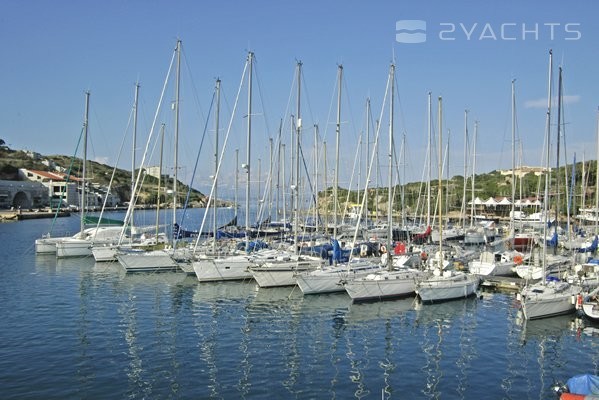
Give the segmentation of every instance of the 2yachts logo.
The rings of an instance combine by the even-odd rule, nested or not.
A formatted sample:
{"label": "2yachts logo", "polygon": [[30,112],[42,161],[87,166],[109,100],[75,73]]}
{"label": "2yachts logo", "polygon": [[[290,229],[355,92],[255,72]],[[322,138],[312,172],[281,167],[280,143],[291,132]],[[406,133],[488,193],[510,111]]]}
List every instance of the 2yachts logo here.
{"label": "2yachts logo", "polygon": [[396,41],[402,43],[421,43],[426,41],[426,21],[420,20],[400,20],[396,22]]}
{"label": "2yachts logo", "polygon": [[[496,23],[488,23],[441,22],[435,30],[436,38],[443,41],[522,41],[555,40],[576,41],[582,38],[581,24],[573,22],[564,23],[556,22],[550,22],[518,23],[514,22]],[[427,22],[422,20],[397,20],[396,25],[396,41],[400,43],[424,43],[427,39]]]}

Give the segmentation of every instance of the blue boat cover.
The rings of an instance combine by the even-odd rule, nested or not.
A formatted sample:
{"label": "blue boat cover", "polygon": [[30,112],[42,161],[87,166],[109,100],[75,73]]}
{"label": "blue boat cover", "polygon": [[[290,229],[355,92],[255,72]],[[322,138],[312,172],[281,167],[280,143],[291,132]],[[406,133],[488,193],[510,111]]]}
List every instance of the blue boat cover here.
{"label": "blue boat cover", "polygon": [[570,393],[585,395],[595,395],[599,394],[599,376],[588,374],[581,374],[583,375],[578,375],[571,378],[566,382],[568,389]]}
{"label": "blue boat cover", "polygon": [[599,244],[599,236],[595,236],[595,237],[590,246],[586,248],[579,248],[578,251],[580,253],[590,252],[594,252],[597,248]]}
{"label": "blue boat cover", "polygon": [[558,241],[558,237],[557,232],[554,232],[551,239],[546,242],[546,245],[549,247],[557,247]]}

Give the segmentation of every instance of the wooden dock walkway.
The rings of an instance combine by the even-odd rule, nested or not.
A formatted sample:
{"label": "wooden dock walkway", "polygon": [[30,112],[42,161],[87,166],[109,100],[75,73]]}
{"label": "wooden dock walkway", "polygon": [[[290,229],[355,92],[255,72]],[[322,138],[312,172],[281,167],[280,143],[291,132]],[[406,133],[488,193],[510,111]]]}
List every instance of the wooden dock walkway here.
{"label": "wooden dock walkway", "polygon": [[71,215],[70,211],[60,211],[57,216],[56,211],[42,211],[38,210],[34,211],[14,210],[2,210],[0,213],[0,221],[12,221],[21,220],[36,219],[60,217],[66,217]]}
{"label": "wooden dock walkway", "polygon": [[524,286],[526,281],[524,279],[515,277],[493,276],[486,276],[481,278],[481,287],[493,289],[497,290],[518,291]]}

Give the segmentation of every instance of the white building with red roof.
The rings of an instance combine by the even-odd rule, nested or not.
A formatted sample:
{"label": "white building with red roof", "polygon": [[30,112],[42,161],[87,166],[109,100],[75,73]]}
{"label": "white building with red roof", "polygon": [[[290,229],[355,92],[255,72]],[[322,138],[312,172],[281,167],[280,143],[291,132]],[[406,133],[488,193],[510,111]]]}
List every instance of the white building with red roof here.
{"label": "white building with red roof", "polygon": [[51,206],[55,207],[60,203],[62,208],[70,205],[77,206],[79,203],[79,192],[78,187],[80,180],[79,178],[59,172],[53,172],[20,168],[19,171],[19,179],[43,183],[42,184],[48,188],[48,194],[50,198]]}

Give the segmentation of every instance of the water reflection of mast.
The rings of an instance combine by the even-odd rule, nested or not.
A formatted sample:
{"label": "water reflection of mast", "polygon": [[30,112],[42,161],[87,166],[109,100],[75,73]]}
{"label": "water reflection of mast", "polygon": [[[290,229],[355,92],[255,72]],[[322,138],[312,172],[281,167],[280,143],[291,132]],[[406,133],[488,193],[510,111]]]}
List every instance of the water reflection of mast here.
{"label": "water reflection of mast", "polygon": [[477,304],[466,300],[462,302],[462,317],[459,323],[461,327],[459,339],[460,339],[459,348],[460,348],[459,357],[456,363],[459,371],[461,372],[458,378],[458,386],[456,389],[462,399],[466,398],[465,393],[468,386],[468,373],[470,365],[470,361],[474,358],[476,351],[476,342],[471,338],[476,337],[474,333],[477,327],[476,308],[470,309],[470,304],[476,305]]}
{"label": "water reflection of mast", "polygon": [[[512,394],[512,388],[516,388],[521,380],[528,375],[527,367],[529,363],[522,360],[522,356],[526,353],[522,351],[518,330],[511,328],[524,318],[521,311],[513,305],[507,305],[508,313],[505,319],[507,323],[507,334],[506,338],[507,350],[506,358],[507,362],[507,371],[509,375],[503,378],[501,387],[506,392],[504,397],[509,398],[519,397],[514,391]],[[527,383],[530,388],[530,383],[527,379]]]}
{"label": "water reflection of mast", "polygon": [[[573,321],[571,316],[567,315],[553,317],[535,320],[527,320],[522,315],[522,342],[523,346],[532,345],[537,341],[538,345],[536,356],[539,374],[539,387],[535,388],[534,381],[530,383],[529,390],[538,388],[539,399],[544,399],[549,397],[553,387],[555,378],[560,373],[555,371],[567,362],[561,359],[563,354],[569,354],[565,348],[564,337],[571,335],[573,327]],[[536,349],[531,347],[533,351]]]}
{"label": "water reflection of mast", "polygon": [[465,392],[468,380],[467,372],[470,360],[474,357],[476,343],[470,342],[473,336],[472,331],[476,329],[476,298],[469,298],[462,301],[430,304],[423,308],[420,302],[417,307],[418,315],[416,323],[422,326],[422,340],[421,345],[426,361],[421,369],[426,377],[426,384],[422,392],[428,398],[441,398],[442,393],[448,390],[446,383],[441,391],[440,383],[444,375],[443,365],[452,360],[444,356],[443,347],[450,347],[449,357],[453,354],[454,343],[450,342],[457,336],[451,333],[453,326],[461,327],[459,334],[459,354],[455,364],[460,370],[462,375],[457,378],[457,386],[452,389],[459,393],[461,398],[465,398]]}
{"label": "water reflection of mast", "polygon": [[[391,374],[398,366],[393,360],[398,358],[394,355],[394,350],[398,345],[393,341],[398,339],[395,332],[407,330],[407,321],[406,312],[413,309],[413,298],[406,298],[386,302],[364,303],[351,304],[346,316],[346,329],[351,333],[345,334],[347,350],[346,356],[350,363],[350,379],[357,384],[354,393],[354,397],[361,398],[370,395],[374,390],[377,395],[381,390],[383,398],[390,398],[392,393],[391,380]],[[378,364],[383,370],[384,387],[369,388],[365,383],[365,378],[362,371],[370,371],[371,351],[376,354],[380,348],[379,344],[381,336],[385,337],[384,347],[385,353],[385,359]],[[353,332],[364,335],[361,341],[355,343],[350,341]],[[383,323],[385,332],[381,335],[377,331],[379,323]],[[401,327],[395,326],[398,321]]]}
{"label": "water reflection of mast", "polygon": [[217,330],[220,312],[224,305],[214,301],[216,294],[220,292],[220,284],[209,284],[203,285],[198,285],[194,297],[194,301],[197,305],[193,313],[198,315],[194,323],[198,337],[198,347],[200,351],[200,358],[206,365],[206,371],[208,375],[208,381],[205,385],[209,392],[209,397],[221,397],[221,386],[217,379],[218,371],[216,364],[215,348],[219,342],[219,336]]}
{"label": "water reflection of mast", "polygon": [[[285,359],[285,366],[288,371],[288,378],[282,382],[289,392],[297,396],[300,392],[297,388],[300,375],[301,363],[301,351],[298,345],[298,338],[300,330],[302,314],[296,310],[291,302],[288,302],[289,312],[289,326],[287,330],[288,334],[285,336],[288,338],[283,345],[284,353],[282,354]],[[288,301],[291,296],[289,293],[289,287],[281,293],[287,293],[286,298]]]}
{"label": "water reflection of mast", "polygon": [[[426,327],[424,331],[423,352],[426,356],[427,363],[423,366],[422,370],[426,375],[426,386],[423,392],[428,398],[439,398],[441,393],[437,388],[441,377],[440,366],[440,361],[442,357],[441,347],[443,334],[442,321],[436,320],[430,327]],[[436,342],[435,339],[435,334],[430,334],[431,332],[435,332],[436,329]]]}
{"label": "water reflection of mast", "polygon": [[125,287],[126,293],[127,301],[121,301],[118,312],[121,316],[121,326],[125,328],[122,333],[127,344],[129,363],[127,374],[129,386],[127,392],[129,394],[142,390],[146,395],[150,394],[141,376],[143,369],[138,343],[138,333],[137,314],[138,306],[136,303],[136,296],[132,287]]}
{"label": "water reflection of mast", "polygon": [[[77,325],[77,330],[79,337],[79,343],[78,348],[80,351],[80,358],[79,362],[80,366],[77,369],[80,381],[83,383],[89,380],[94,376],[93,367],[92,356],[88,355],[88,349],[91,344],[90,338],[93,334],[94,317],[89,315],[89,307],[91,304],[93,309],[93,299],[89,299],[94,286],[92,277],[90,273],[80,273],[81,278],[79,282],[79,292],[80,298],[79,303],[80,319]],[[78,264],[82,261],[76,260],[75,263]],[[80,266],[76,265],[79,271]]]}

